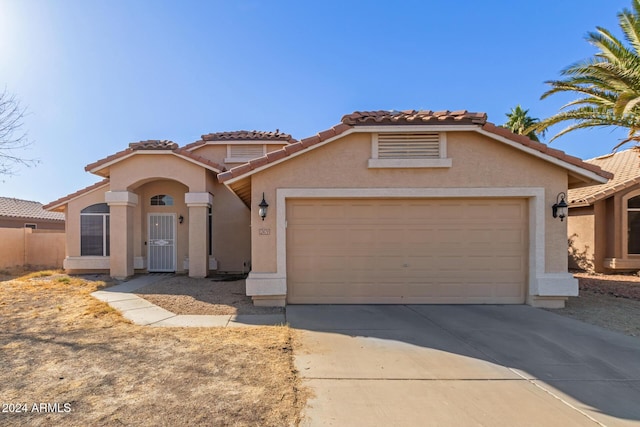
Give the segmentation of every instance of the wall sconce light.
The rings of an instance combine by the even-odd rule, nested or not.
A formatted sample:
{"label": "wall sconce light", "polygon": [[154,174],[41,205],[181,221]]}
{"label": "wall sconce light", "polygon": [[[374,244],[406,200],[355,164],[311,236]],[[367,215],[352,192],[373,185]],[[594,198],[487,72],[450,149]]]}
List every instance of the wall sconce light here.
{"label": "wall sconce light", "polygon": [[183,215],[180,215],[178,219],[179,223],[182,224],[184,220],[184,219]]}
{"label": "wall sconce light", "polygon": [[262,200],[258,206],[259,206],[259,216],[262,218],[263,222],[267,214],[268,204],[265,199],[264,195],[264,191],[263,193]]}
{"label": "wall sconce light", "polygon": [[560,217],[561,222],[567,216],[568,210],[568,206],[565,200],[566,196],[565,192],[560,192],[557,197],[557,203],[552,206],[552,214],[554,218]]}

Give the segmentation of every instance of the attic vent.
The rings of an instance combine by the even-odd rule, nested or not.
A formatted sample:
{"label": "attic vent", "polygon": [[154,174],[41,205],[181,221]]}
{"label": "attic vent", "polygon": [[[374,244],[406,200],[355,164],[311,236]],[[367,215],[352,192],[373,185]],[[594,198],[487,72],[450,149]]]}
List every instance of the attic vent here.
{"label": "attic vent", "polygon": [[228,157],[224,162],[245,162],[249,160],[261,157],[265,154],[264,145],[248,144],[241,144],[237,145],[228,145]]}
{"label": "attic vent", "polygon": [[417,133],[413,134],[401,133],[382,133],[378,135],[378,159],[437,159],[441,158],[439,133],[435,132],[433,133]]}

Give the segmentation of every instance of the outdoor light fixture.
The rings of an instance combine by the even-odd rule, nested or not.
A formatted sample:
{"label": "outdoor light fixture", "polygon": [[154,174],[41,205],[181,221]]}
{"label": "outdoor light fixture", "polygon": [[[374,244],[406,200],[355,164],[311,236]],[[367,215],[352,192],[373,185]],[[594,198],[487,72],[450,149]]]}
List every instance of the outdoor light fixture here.
{"label": "outdoor light fixture", "polygon": [[180,215],[178,219],[179,223],[182,224],[184,220],[184,219],[183,215]]}
{"label": "outdoor light fixture", "polygon": [[259,216],[262,218],[263,222],[267,214],[268,204],[265,200],[264,193],[263,191],[263,195],[262,200],[258,206],[259,206]]}
{"label": "outdoor light fixture", "polygon": [[557,195],[557,203],[552,206],[552,214],[554,218],[560,217],[561,222],[567,216],[568,206],[565,200],[566,195],[563,191]]}

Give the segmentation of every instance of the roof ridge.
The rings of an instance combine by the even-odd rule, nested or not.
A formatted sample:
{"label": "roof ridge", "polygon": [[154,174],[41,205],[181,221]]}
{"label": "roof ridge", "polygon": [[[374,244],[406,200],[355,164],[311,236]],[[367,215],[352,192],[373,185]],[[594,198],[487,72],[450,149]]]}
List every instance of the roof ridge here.
{"label": "roof ridge", "polygon": [[[378,112],[356,112],[343,116],[341,124],[336,125],[329,129],[278,150],[271,152],[266,155],[235,167],[225,172],[218,174],[218,181],[222,183],[245,174],[269,164],[283,159],[297,152],[318,144],[363,124],[404,125],[410,122],[400,123],[391,121],[389,111],[381,110],[384,115],[378,115]],[[591,172],[604,178],[612,179],[613,174],[604,170],[600,166],[587,163],[577,157],[569,155],[563,151],[549,147],[545,144],[534,141],[524,135],[516,134],[507,129],[486,121],[486,113],[469,113],[465,109],[452,112],[448,111],[438,112],[428,112],[430,117],[445,117],[449,124],[462,125],[466,123],[451,119],[452,116],[469,118],[475,124],[484,123],[479,128],[486,132],[502,137],[544,154],[558,159],[564,162]],[[391,112],[397,117],[407,118],[417,110]],[[359,120],[364,117],[365,123]],[[381,121],[375,121],[381,116]],[[372,119],[375,123],[369,123]]]}
{"label": "roof ridge", "polygon": [[426,110],[377,110],[373,111],[355,111],[342,117],[341,122],[345,124],[358,126],[359,125],[406,124],[421,125],[440,124],[443,122],[462,122],[480,125],[486,123],[487,118],[487,114],[483,112],[470,112],[466,110],[442,110],[438,111]]}

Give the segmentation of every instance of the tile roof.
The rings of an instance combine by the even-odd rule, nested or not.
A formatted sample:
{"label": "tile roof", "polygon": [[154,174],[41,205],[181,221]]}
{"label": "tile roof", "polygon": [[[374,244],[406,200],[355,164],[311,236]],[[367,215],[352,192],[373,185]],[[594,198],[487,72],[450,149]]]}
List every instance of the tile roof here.
{"label": "tile roof", "polygon": [[181,156],[189,158],[197,162],[212,168],[218,171],[226,171],[225,167],[206,158],[194,154],[185,147],[181,148],[175,143],[171,141],[161,140],[148,140],[134,143],[130,143],[128,148],[90,164],[85,167],[85,171],[91,171],[106,164],[139,152],[150,151],[166,151]]}
{"label": "tile roof", "polygon": [[173,150],[178,148],[178,144],[168,140],[147,140],[128,144],[130,149],[137,150]]}
{"label": "tile roof", "polygon": [[395,111],[379,110],[377,111],[357,111],[342,117],[342,123],[355,126],[362,125],[395,124],[411,124],[415,125],[436,124],[482,124],[486,123],[487,117],[486,113],[478,112],[469,112],[465,110],[450,111],[446,110],[436,112],[429,110],[413,110]]}
{"label": "tile roof", "polygon": [[103,180],[77,191],[73,193],[51,202],[43,206],[43,209],[50,210],[60,206],[62,204],[91,191],[106,185],[109,183],[109,179],[103,179]]}
{"label": "tile roof", "polygon": [[218,141],[241,140],[289,141],[295,141],[290,134],[282,133],[277,128],[275,132],[252,130],[254,131],[239,130],[241,131],[224,132],[210,133],[202,136],[202,140],[207,141]]}
{"label": "tile roof", "polygon": [[231,141],[263,141],[288,144],[298,142],[290,134],[282,133],[277,128],[275,132],[261,131],[254,130],[250,131],[243,130],[237,131],[211,133],[201,136],[201,140],[194,142],[183,147],[185,150],[192,150],[197,147],[204,145],[209,142],[218,142],[223,143]]}
{"label": "tile roof", "polygon": [[64,221],[64,214],[57,212],[51,212],[44,209],[41,203],[37,202],[5,197],[0,197],[0,216],[6,217],[23,218],[42,220]]}
{"label": "tile roof", "polygon": [[569,155],[560,150],[552,148],[545,144],[532,140],[526,136],[513,133],[508,129],[496,125],[490,122],[486,122],[482,127],[482,129],[495,135],[503,137],[544,154],[545,154],[594,173],[604,178],[611,179],[613,174],[597,165],[588,163],[577,157]]}
{"label": "tile roof", "polygon": [[343,116],[341,123],[313,136],[288,145],[279,150],[271,152],[264,156],[233,168],[228,171],[218,174],[218,180],[222,183],[246,174],[256,169],[277,161],[344,133],[359,126],[380,125],[474,125],[486,132],[512,141],[575,166],[588,170],[604,178],[612,178],[611,174],[603,170],[598,166],[586,163],[579,158],[568,155],[562,151],[551,148],[544,144],[533,141],[525,136],[515,134],[505,128],[500,127],[486,121],[487,117],[486,113],[476,112],[469,112],[465,110],[436,112],[411,110],[401,111],[381,111],[356,112]]}
{"label": "tile roof", "polygon": [[568,197],[570,205],[578,206],[583,205],[591,205],[596,201],[607,197],[617,192],[640,182],[640,152],[633,148],[585,161],[587,163],[596,166],[613,173],[614,177],[608,182],[604,184],[588,186],[569,190]]}

